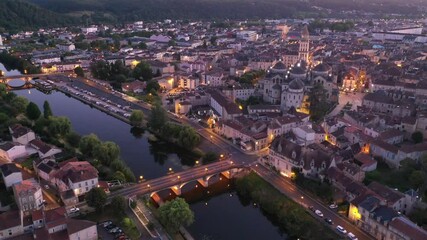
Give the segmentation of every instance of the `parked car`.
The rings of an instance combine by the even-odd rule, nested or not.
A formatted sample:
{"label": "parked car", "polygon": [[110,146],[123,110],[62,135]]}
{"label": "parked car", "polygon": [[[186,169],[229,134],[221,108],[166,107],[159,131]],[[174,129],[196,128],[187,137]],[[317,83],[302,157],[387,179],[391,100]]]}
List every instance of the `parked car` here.
{"label": "parked car", "polygon": [[315,214],[319,216],[319,217],[323,217],[323,213],[319,210],[315,210]]}
{"label": "parked car", "polygon": [[117,227],[113,228],[107,231],[110,233],[116,233],[116,232],[119,228],[120,227]]}
{"label": "parked car", "polygon": [[75,207],[73,207],[70,209],[70,213],[76,213],[80,211],[80,209]]}
{"label": "parked car", "polygon": [[358,240],[358,239],[353,233],[349,232],[347,235],[349,239],[354,240]]}
{"label": "parked car", "polygon": [[346,234],[347,232],[342,226],[338,225],[336,228],[337,231],[343,234]]}
{"label": "parked car", "polygon": [[313,206],[309,206],[309,210],[313,211],[314,213],[315,210]]}
{"label": "parked car", "polygon": [[113,223],[112,222],[111,220],[107,220],[105,221],[100,223],[99,225],[105,228]]}
{"label": "parked car", "polygon": [[334,209],[338,208],[338,205],[334,203],[330,205],[329,206],[330,209]]}
{"label": "parked car", "polygon": [[107,225],[106,227],[103,227],[108,231],[112,229],[118,227],[114,224],[109,224],[111,225]]}
{"label": "parked car", "polygon": [[331,225],[333,225],[333,223],[331,219],[330,218],[326,218],[324,219],[325,221],[326,222]]}

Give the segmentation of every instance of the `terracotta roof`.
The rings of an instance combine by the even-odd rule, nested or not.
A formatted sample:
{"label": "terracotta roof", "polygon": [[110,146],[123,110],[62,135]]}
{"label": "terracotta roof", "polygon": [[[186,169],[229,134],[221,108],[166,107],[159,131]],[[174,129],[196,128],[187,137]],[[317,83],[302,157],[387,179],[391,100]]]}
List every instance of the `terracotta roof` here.
{"label": "terracotta roof", "polygon": [[41,189],[39,183],[38,183],[33,179],[26,179],[28,180],[23,180],[22,182],[12,185],[14,193],[19,196],[23,196],[32,195],[36,192]]}
{"label": "terracotta roof", "polygon": [[41,209],[39,210],[35,210],[31,212],[32,219],[33,221],[42,220],[43,218],[43,210]]}
{"label": "terracotta roof", "polygon": [[388,204],[392,204],[392,205],[401,199],[405,197],[404,194],[396,190],[390,188],[377,182],[373,182],[368,185],[368,188],[386,200]]}
{"label": "terracotta roof", "polygon": [[98,178],[98,172],[89,162],[85,161],[80,161],[82,162],[69,162],[63,166],[56,172],[55,172],[53,176],[58,179],[61,179],[65,183],[69,182],[66,180],[69,180],[74,183],[83,181],[91,179]]}
{"label": "terracotta roof", "polygon": [[7,211],[1,214],[0,215],[0,230],[4,230],[21,225],[21,220],[19,211],[15,210],[10,210],[12,211]]}
{"label": "terracotta roof", "polygon": [[65,213],[66,215],[66,211],[65,207],[60,207],[58,208],[45,211],[45,223],[47,228],[50,228],[61,225],[66,223],[66,218]]}
{"label": "terracotta roof", "polygon": [[391,227],[395,229],[400,233],[403,234],[408,237],[412,240],[423,240],[427,239],[427,231],[419,227],[408,219],[405,218],[401,216],[399,216],[391,221],[389,225]]}
{"label": "terracotta roof", "polygon": [[70,235],[81,231],[96,225],[96,223],[91,221],[85,220],[81,220],[69,218],[68,220],[67,218],[67,229],[68,235]]}

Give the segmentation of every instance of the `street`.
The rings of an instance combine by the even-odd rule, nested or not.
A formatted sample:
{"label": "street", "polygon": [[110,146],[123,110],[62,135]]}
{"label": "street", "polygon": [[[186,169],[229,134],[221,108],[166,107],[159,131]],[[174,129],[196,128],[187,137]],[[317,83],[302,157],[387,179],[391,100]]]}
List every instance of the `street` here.
{"label": "street", "polygon": [[[285,195],[306,208],[312,206],[323,213],[324,217],[332,219],[333,223],[331,226],[334,232],[337,225],[341,226],[349,232],[354,233],[359,240],[363,240],[374,239],[368,235],[351,223],[345,218],[341,216],[335,211],[330,209],[322,203],[318,201],[310,196],[306,194],[291,182],[290,180],[283,177],[268,169],[260,164],[251,167],[252,170],[275,187]],[[313,213],[312,214],[315,218],[319,218],[319,220],[326,224],[323,219],[321,219]]]}
{"label": "street", "polygon": [[366,94],[365,93],[357,92],[351,92],[345,93],[347,92],[340,91],[339,99],[339,103],[332,112],[331,112],[326,116],[331,117],[338,115],[343,108],[348,103],[352,104],[352,109],[350,110],[356,110],[357,106],[361,106],[363,98]]}

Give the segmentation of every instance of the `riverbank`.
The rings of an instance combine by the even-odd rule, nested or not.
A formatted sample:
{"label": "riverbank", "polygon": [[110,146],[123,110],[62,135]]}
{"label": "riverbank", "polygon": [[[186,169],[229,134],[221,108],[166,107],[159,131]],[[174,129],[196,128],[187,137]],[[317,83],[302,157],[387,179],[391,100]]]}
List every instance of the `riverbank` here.
{"label": "riverbank", "polygon": [[281,193],[275,188],[252,171],[251,173],[243,177],[236,179],[236,191],[242,198],[260,207],[272,220],[278,224],[280,228],[286,232],[291,239],[335,239],[339,238],[336,234],[315,219],[302,207]]}

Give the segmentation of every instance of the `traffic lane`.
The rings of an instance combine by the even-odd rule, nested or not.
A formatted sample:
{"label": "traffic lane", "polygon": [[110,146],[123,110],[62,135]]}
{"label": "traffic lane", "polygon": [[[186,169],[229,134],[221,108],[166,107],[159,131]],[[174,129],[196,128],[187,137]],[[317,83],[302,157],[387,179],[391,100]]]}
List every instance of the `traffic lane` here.
{"label": "traffic lane", "polygon": [[[344,219],[335,212],[309,196],[296,187],[295,185],[282,177],[279,176],[262,166],[258,165],[260,167],[253,167],[253,170],[271,183],[274,183],[274,185],[279,186],[281,191],[286,195],[296,202],[306,207],[313,206],[317,210],[319,210],[323,213],[324,217],[330,218],[334,223],[332,227],[335,232],[335,226],[340,225],[345,228],[349,232],[351,232],[356,235],[359,239],[363,240],[372,238],[354,225]],[[321,218],[315,215],[319,220],[324,222],[324,218]]]}

